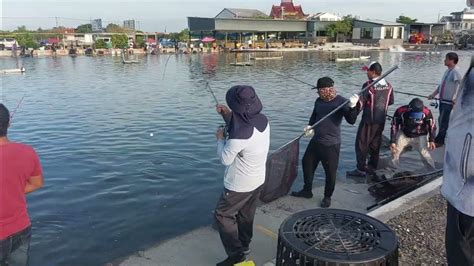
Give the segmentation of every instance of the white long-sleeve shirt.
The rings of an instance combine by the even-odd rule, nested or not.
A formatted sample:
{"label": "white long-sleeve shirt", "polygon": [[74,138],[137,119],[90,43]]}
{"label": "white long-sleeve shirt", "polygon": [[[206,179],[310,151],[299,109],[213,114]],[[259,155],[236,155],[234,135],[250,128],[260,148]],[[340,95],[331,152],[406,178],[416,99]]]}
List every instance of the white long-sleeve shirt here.
{"label": "white long-sleeve shirt", "polygon": [[242,139],[218,140],[217,145],[217,153],[219,158],[226,167],[224,179],[224,187],[229,190],[237,192],[249,192],[255,190],[265,182],[266,162],[269,149],[270,139],[270,125],[268,124],[265,130],[262,133],[255,128],[252,135],[249,139]]}

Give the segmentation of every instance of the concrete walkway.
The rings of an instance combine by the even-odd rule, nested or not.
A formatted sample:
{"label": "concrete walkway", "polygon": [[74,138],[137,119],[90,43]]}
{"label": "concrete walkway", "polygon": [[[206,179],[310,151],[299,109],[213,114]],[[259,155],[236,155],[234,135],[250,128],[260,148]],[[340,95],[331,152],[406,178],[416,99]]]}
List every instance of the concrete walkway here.
{"label": "concrete walkway", "polygon": [[[157,265],[161,266],[182,265],[214,265],[226,257],[218,232],[208,225],[162,243],[145,251],[140,251],[126,258],[118,260],[107,265],[140,266]],[[250,260],[254,261],[256,265],[272,266],[276,256],[278,232],[279,227],[286,218],[292,214],[303,210],[319,208],[319,204],[323,194],[324,184],[319,184],[313,190],[314,198],[310,199],[295,198],[290,196],[286,196],[268,204],[260,206],[256,212],[254,227],[254,236],[250,246],[251,250]],[[356,183],[352,180],[344,178],[339,178],[333,195],[331,208],[351,210],[362,213],[367,213],[366,208],[376,202],[368,191],[369,185],[363,180],[358,180],[365,183]],[[402,197],[383,206],[368,214],[382,221],[386,221],[406,210],[422,202],[437,190],[441,182],[441,177],[430,183]],[[420,169],[421,162],[414,160],[414,158],[419,158],[417,152],[407,152],[401,159],[401,163],[408,168]],[[445,149],[439,149],[432,154],[434,160],[440,162]]]}
{"label": "concrete walkway", "polygon": [[[159,266],[176,265],[214,265],[218,262],[226,258],[226,256],[220,240],[218,232],[209,226],[192,231],[186,234],[170,240],[148,250],[139,252],[125,259],[118,263],[112,263],[115,265],[130,266],[161,265]],[[313,189],[314,199],[303,199],[287,196],[268,204],[261,206],[257,209],[254,225],[254,236],[250,247],[252,252],[249,259],[254,261],[258,265],[264,265],[272,260],[276,257],[278,230],[284,219],[296,212],[308,209],[318,208],[323,194],[323,187],[318,187]],[[375,202],[373,198],[367,191],[368,184],[359,184],[337,183],[331,207],[336,208],[352,210],[357,212],[366,213],[366,207]]]}

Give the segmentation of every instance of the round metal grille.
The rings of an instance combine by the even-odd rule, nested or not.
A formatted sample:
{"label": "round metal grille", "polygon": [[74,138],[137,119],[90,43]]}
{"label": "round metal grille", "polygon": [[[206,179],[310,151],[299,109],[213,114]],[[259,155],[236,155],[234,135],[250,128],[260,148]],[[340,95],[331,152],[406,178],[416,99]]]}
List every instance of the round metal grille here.
{"label": "round metal grille", "polygon": [[[398,248],[397,239],[393,231],[387,226],[374,218],[352,211],[332,209],[315,209],[297,213],[286,219],[280,227],[278,248],[277,265],[310,265],[319,263],[354,264],[378,263],[376,265],[395,265],[398,258]],[[283,261],[279,264],[278,257]]]}

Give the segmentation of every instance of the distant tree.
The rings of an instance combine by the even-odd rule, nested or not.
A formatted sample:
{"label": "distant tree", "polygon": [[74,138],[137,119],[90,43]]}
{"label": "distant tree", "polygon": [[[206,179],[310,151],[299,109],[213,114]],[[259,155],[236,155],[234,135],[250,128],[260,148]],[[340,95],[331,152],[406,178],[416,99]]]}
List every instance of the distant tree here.
{"label": "distant tree", "polygon": [[418,19],[413,19],[409,17],[401,15],[396,19],[396,22],[404,24],[412,24],[416,22],[417,20]]}
{"label": "distant tree", "polygon": [[30,33],[25,33],[23,34],[18,34],[16,37],[17,42],[21,47],[30,48],[36,49],[39,48],[39,44],[38,43]]}
{"label": "distant tree", "polygon": [[103,39],[99,39],[97,40],[96,40],[95,44],[95,48],[98,49],[102,49],[106,48],[106,43]]}
{"label": "distant tree", "polygon": [[145,47],[145,40],[143,36],[139,35],[140,36],[136,36],[135,43],[137,47],[137,48],[141,48]]}
{"label": "distant tree", "polygon": [[18,27],[17,28],[14,32],[28,32],[28,28],[27,30],[26,26],[23,25]]}
{"label": "distant tree", "polygon": [[91,33],[92,31],[92,24],[81,24],[83,25],[79,25],[76,29],[76,33]]}
{"label": "distant tree", "polygon": [[339,34],[348,35],[352,32],[354,18],[350,15],[348,15],[343,17],[343,19],[334,23],[329,25],[327,29],[328,34],[332,37],[336,37],[336,41],[338,40],[338,36]]}
{"label": "distant tree", "polygon": [[179,40],[180,41],[186,41],[190,38],[189,37],[190,32],[188,28],[184,29],[179,33],[178,41]]}
{"label": "distant tree", "polygon": [[122,27],[116,24],[112,23],[111,23],[107,25],[105,30],[109,33],[125,33],[129,32],[129,30]]}
{"label": "distant tree", "polygon": [[165,37],[172,40],[184,42],[188,40],[189,38],[189,29],[186,28],[179,32],[174,32],[170,33]]}
{"label": "distant tree", "polygon": [[111,41],[114,48],[118,48],[123,49],[128,48],[129,44],[128,43],[128,39],[127,35],[123,34],[118,34],[116,35],[112,35]]}

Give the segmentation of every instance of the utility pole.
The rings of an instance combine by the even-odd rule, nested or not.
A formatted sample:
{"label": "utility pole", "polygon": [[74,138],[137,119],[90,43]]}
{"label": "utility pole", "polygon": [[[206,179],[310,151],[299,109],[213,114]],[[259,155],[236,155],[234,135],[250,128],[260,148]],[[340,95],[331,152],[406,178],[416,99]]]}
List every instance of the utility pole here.
{"label": "utility pole", "polygon": [[58,18],[56,15],[55,20],[56,28],[58,28]]}

